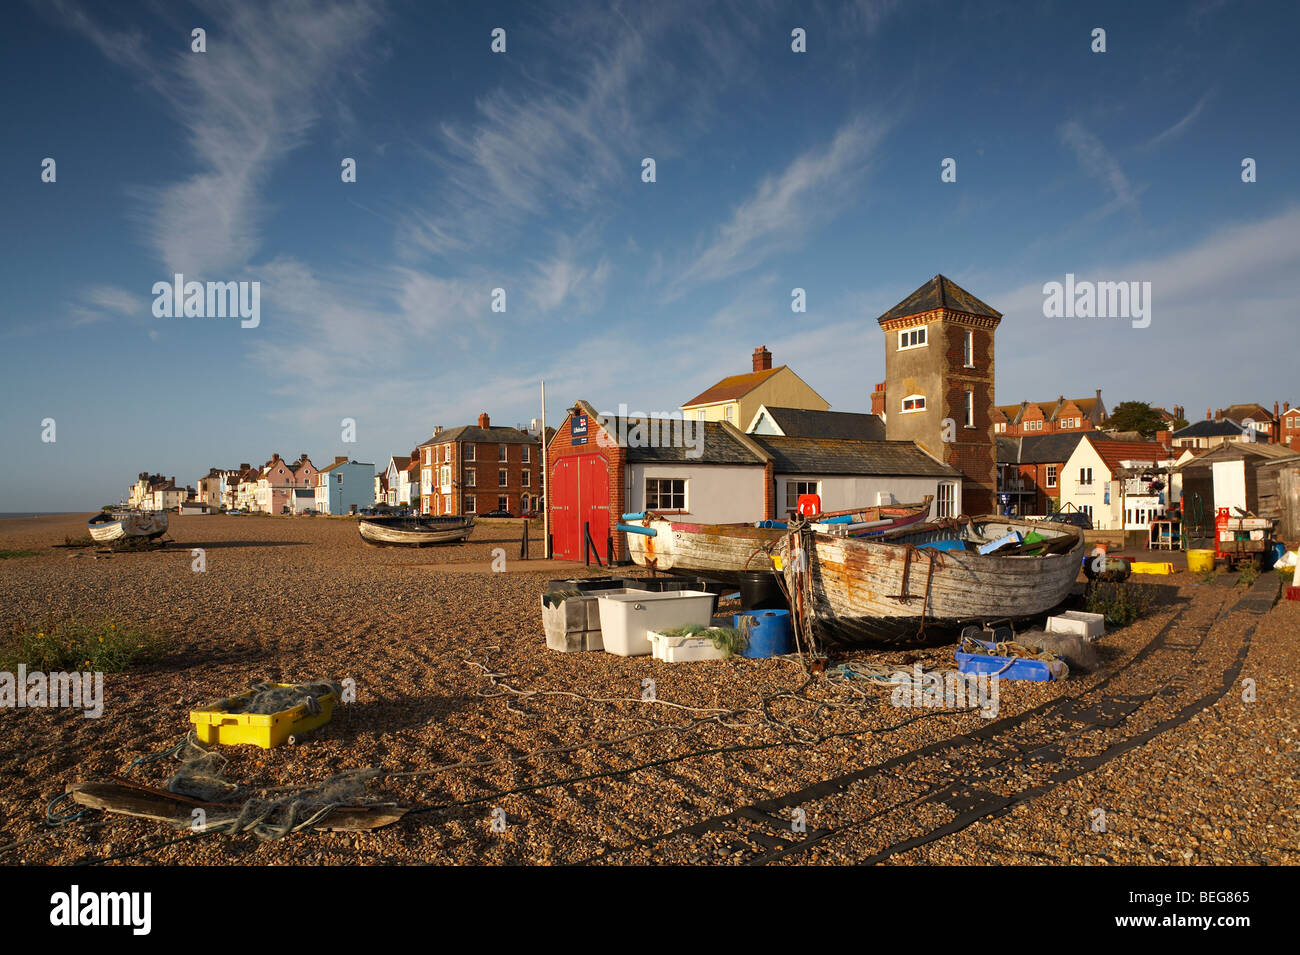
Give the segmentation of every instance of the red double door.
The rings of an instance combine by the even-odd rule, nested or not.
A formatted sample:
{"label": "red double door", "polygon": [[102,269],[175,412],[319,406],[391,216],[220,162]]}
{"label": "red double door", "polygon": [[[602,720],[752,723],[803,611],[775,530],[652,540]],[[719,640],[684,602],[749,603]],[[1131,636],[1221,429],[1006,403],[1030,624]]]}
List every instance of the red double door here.
{"label": "red double door", "polygon": [[553,550],[554,558],[579,561],[584,560],[584,524],[588,526],[592,544],[591,556],[608,561],[608,545],[611,527],[610,514],[608,463],[600,453],[561,457],[555,464],[551,475],[550,494],[554,504],[551,511]]}

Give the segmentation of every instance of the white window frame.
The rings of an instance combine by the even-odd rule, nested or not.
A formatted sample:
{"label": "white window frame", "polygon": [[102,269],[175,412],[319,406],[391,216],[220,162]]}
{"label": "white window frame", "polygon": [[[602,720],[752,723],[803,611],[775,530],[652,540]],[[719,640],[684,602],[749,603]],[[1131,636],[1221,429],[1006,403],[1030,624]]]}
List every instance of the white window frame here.
{"label": "white window frame", "polygon": [[[900,403],[900,413],[908,414],[911,413],[920,413],[926,411],[926,396],[922,394],[917,393],[905,396]],[[910,401],[915,403],[919,401],[919,407],[908,408],[906,405]]]}
{"label": "white window frame", "polygon": [[509,486],[508,481],[508,469],[500,468],[498,471],[498,488],[505,488]]}
{"label": "white window frame", "polygon": [[498,495],[498,505],[497,510],[509,512],[509,499],[508,495]]}
{"label": "white window frame", "polygon": [[1057,465],[1047,465],[1045,477],[1046,487],[1051,488],[1057,487],[1058,473]]}
{"label": "white window frame", "polygon": [[530,451],[530,446],[526,444],[521,446],[522,463],[527,464],[531,462]]}
{"label": "white window frame", "polygon": [[465,496],[465,514],[476,514],[475,495],[471,494]]}
{"label": "white window frame", "polygon": [[498,462],[503,463],[508,461],[508,445],[503,443],[498,445],[499,450],[498,455]]}
{"label": "white window frame", "polygon": [[[689,512],[689,479],[677,477],[645,477],[644,490],[645,510],[679,510],[683,512]],[[672,506],[677,495],[675,488],[670,488],[667,494],[669,501],[669,506],[664,506],[661,502],[665,492],[660,489],[661,483],[680,482],[682,486],[680,506]],[[651,503],[652,494],[651,487],[653,481],[655,485],[654,495],[654,504]]]}
{"label": "white window frame", "polygon": [[475,461],[475,445],[471,443],[464,445],[464,460],[467,462],[471,462]]}
{"label": "white window frame", "polygon": [[528,469],[524,469],[521,473],[521,487],[527,488],[531,487],[531,473]]}
{"label": "white window frame", "polygon": [[476,468],[467,468],[464,470],[465,478],[465,487],[476,487]]}
{"label": "white window frame", "polygon": [[1078,484],[1082,487],[1093,487],[1093,469],[1090,467],[1080,467]]}
{"label": "white window frame", "polygon": [[975,428],[974,413],[974,395],[972,389],[966,389],[964,399],[965,413],[965,427],[970,428]]}
{"label": "white window frame", "polygon": [[797,510],[798,498],[803,494],[815,494],[820,496],[821,492],[820,481],[792,480],[786,480],[786,508],[792,512]]}
{"label": "white window frame", "polygon": [[936,492],[936,517],[942,518],[955,516],[954,512],[955,502],[955,484],[951,482],[938,482]]}
{"label": "white window frame", "polygon": [[974,354],[973,331],[968,329],[964,333],[964,340],[963,344],[964,354],[964,367],[969,368],[975,367]]}
{"label": "white window frame", "polygon": [[903,329],[898,332],[898,351],[927,347],[928,341],[927,326],[922,325],[913,328]]}

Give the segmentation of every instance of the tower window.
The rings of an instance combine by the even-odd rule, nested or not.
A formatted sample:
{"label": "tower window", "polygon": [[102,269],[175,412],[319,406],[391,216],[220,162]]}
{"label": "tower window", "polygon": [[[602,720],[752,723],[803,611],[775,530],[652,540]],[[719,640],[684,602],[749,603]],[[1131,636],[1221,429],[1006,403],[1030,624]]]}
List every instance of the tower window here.
{"label": "tower window", "polygon": [[973,391],[968,388],[965,392],[965,426],[971,428],[975,428],[975,412]]}
{"label": "tower window", "polygon": [[924,411],[926,407],[926,399],[924,395],[915,394],[904,397],[902,401],[902,412],[913,412]]}
{"label": "tower window", "polygon": [[922,327],[900,331],[898,348],[901,350],[925,346],[927,342],[926,329],[923,325]]}
{"label": "tower window", "polygon": [[970,368],[974,367],[974,358],[973,331],[967,329],[964,333],[964,366]]}

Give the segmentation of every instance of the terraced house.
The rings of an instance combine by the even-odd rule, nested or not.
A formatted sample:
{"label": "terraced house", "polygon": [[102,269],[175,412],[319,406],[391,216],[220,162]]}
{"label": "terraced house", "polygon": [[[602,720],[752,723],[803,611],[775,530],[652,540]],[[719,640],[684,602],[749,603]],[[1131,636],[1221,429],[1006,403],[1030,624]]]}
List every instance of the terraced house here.
{"label": "terraced house", "polygon": [[1082,432],[1098,429],[1107,419],[1107,412],[1101,396],[1101,389],[1096,389],[1095,397],[1071,399],[1060,396],[1055,401],[1039,402],[1022,401],[1019,405],[996,406],[992,414],[995,435],[1008,437],[1031,436],[1069,432]]}
{"label": "terraced house", "polygon": [[538,438],[517,428],[492,426],[488,413],[481,413],[477,425],[435,430],[432,436],[418,447],[417,459],[419,470],[421,513],[433,515],[470,515],[501,511],[516,515],[537,510],[541,499],[541,445]]}

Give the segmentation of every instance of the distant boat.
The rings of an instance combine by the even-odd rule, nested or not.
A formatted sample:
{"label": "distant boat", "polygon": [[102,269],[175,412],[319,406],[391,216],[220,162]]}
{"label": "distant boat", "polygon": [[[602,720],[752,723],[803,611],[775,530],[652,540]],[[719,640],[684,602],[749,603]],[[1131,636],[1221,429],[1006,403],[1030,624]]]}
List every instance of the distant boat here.
{"label": "distant boat", "polygon": [[[967,623],[1024,619],[1049,611],[1066,599],[1078,576],[1085,545],[1082,529],[1073,525],[988,516],[969,519],[949,519],[917,525],[876,539],[839,537],[807,529],[786,534],[781,550],[784,580],[794,613],[810,613],[814,638],[823,645],[855,645],[891,643],[915,638],[923,628],[952,629]],[[1032,532],[1038,535],[1030,543],[1022,540]],[[804,561],[798,560],[798,548],[803,547]]]}
{"label": "distant boat", "polygon": [[153,539],[162,536],[168,530],[168,516],[166,512],[102,512],[87,522],[89,534],[95,541],[104,543],[131,538]]}
{"label": "distant boat", "polygon": [[[686,572],[724,583],[736,583],[745,571],[772,570],[771,557],[787,534],[785,521],[764,521],[753,523],[705,524],[676,522],[649,512],[642,518],[628,521],[623,527],[643,528],[654,533],[627,531],[629,555],[635,564],[663,571]],[[902,528],[922,520],[929,514],[932,497],[927,495],[920,503],[873,506],[821,514],[809,519],[833,534],[847,536],[873,536]]]}
{"label": "distant boat", "polygon": [[376,545],[392,545],[421,546],[465,540],[474,528],[474,517],[447,516],[443,517],[426,516],[422,517],[365,517],[358,520],[358,531],[363,540]]}

